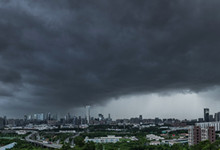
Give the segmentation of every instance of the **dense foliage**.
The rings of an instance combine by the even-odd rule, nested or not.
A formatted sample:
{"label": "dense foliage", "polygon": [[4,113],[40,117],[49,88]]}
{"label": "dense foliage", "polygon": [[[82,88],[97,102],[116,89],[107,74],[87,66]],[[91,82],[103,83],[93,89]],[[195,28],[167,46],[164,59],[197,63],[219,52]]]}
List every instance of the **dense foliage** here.
{"label": "dense foliage", "polygon": [[[70,148],[70,145],[66,144],[64,144],[62,149],[60,150],[104,150],[102,149],[109,150],[156,150],[219,150],[220,148],[220,140],[218,140],[214,143],[212,144],[208,141],[204,141],[196,145],[190,147],[186,144],[182,145],[183,144],[175,144],[172,146],[167,145],[153,146],[147,145],[142,141],[128,142],[130,143],[124,142],[120,142],[113,144],[114,143],[104,144],[96,144],[92,142],[84,143],[83,139],[84,138],[80,136],[76,138],[75,141],[76,146],[74,148]],[[13,150],[47,150],[46,148],[38,147],[26,142],[22,140],[16,139],[2,139],[1,138],[0,143],[1,146],[6,145],[10,143],[15,142],[17,143],[14,148],[10,149]]]}

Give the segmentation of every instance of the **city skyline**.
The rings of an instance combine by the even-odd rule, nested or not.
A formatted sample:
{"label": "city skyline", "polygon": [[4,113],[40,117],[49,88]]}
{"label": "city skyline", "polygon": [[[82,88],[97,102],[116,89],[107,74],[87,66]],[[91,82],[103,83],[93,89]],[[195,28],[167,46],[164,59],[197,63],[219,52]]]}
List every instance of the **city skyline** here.
{"label": "city skyline", "polygon": [[[188,119],[192,119],[201,117],[202,114],[203,116],[203,110],[200,108],[206,108],[206,107],[210,108],[211,113],[218,112],[219,110],[218,105],[218,101],[213,101],[212,105],[208,105],[206,99],[202,99],[203,101],[202,106],[201,103],[199,104],[200,99],[195,99],[196,94],[184,94],[184,97],[185,101],[183,101],[182,96],[182,94],[178,94],[171,98],[170,99],[170,95],[162,96],[158,96],[154,94],[152,99],[152,100],[145,100],[145,95],[139,96],[126,97],[122,99],[114,100],[113,100],[103,107],[98,105],[91,106],[91,110],[92,110],[91,114],[92,116],[96,116],[97,114],[101,113],[105,115],[111,114],[112,118],[116,119],[119,118],[124,118],[135,117],[141,114],[142,115],[146,118],[153,118],[157,117],[162,118],[169,118]],[[85,108],[86,106],[80,108],[63,111],[58,111],[52,112],[58,114],[59,116],[63,116],[67,114],[68,113],[74,114],[76,116],[86,116],[85,112]],[[8,116],[12,118],[23,118],[24,114],[20,114],[19,116],[9,115],[6,113],[1,113],[0,116]],[[47,110],[45,111],[34,111],[36,112],[30,111],[26,113],[28,114],[39,113],[45,113],[50,112],[52,111]],[[195,100],[190,105],[186,107],[181,107],[192,100],[191,99],[191,98]],[[132,106],[133,103],[136,99],[136,104],[140,108],[138,111],[134,109],[137,106]],[[122,106],[126,103],[127,108]],[[164,111],[162,116],[160,111]],[[177,108],[172,108],[173,105],[177,106],[175,107]],[[148,104],[148,103],[152,103],[153,100],[153,104],[149,105]],[[173,99],[177,99],[174,102]],[[150,97],[149,95],[146,97]]]}
{"label": "city skyline", "polygon": [[90,120],[98,119],[99,120],[106,119],[110,119],[113,121],[120,119],[124,119],[141,118],[141,120],[144,119],[157,119],[155,118],[162,119],[176,119],[182,121],[186,120],[190,121],[194,121],[196,120],[199,122],[211,122],[220,121],[220,110],[215,112],[212,110],[211,112],[209,108],[204,108],[203,111],[203,116],[200,115],[199,117],[195,118],[178,118],[170,116],[168,117],[160,117],[156,116],[152,117],[146,116],[143,117],[143,114],[139,114],[138,116],[133,116],[117,118],[112,118],[110,113],[106,114],[104,114],[101,112],[97,113],[92,111],[97,109],[95,108],[93,108],[91,113],[91,107],[92,106],[88,105],[84,107],[85,111],[82,115],[77,114],[68,112],[68,113],[62,115],[58,113],[44,112],[28,114],[24,114],[22,118],[13,118],[9,117],[6,115],[3,117],[0,116],[0,118],[16,119],[31,120],[37,120],[41,121],[46,120],[54,120],[58,121],[63,119],[67,120],[72,119],[76,117],[83,118],[89,124],[90,124]]}

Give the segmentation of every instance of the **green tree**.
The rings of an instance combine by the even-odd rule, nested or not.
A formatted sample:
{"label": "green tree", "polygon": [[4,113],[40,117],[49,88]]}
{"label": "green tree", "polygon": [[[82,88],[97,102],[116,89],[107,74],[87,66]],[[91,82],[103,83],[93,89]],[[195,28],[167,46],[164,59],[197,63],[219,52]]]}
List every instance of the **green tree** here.
{"label": "green tree", "polygon": [[93,142],[89,142],[87,143],[86,143],[83,149],[84,150],[95,150],[96,146],[95,148],[95,143]]}
{"label": "green tree", "polygon": [[64,144],[61,149],[62,150],[71,150],[71,148],[69,144]]}
{"label": "green tree", "polygon": [[81,136],[76,136],[78,137],[74,138],[74,142],[77,146],[82,147],[85,145],[84,138]]}

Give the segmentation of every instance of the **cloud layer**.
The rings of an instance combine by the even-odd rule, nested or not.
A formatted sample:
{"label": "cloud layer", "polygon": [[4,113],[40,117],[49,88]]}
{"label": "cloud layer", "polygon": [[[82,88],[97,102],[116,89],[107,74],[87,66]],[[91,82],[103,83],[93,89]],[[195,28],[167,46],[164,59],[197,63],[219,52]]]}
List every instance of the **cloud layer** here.
{"label": "cloud layer", "polygon": [[111,98],[129,94],[147,93],[180,90],[186,90],[198,92],[220,84],[220,58],[219,44],[220,28],[219,1],[215,0],[210,2],[205,0],[185,1],[153,0],[155,1],[141,0],[136,1],[128,0],[112,1],[102,0],[70,1],[66,0],[60,1],[56,0],[46,1],[41,0],[35,1],[18,0],[20,1],[0,1],[0,105],[1,109],[13,109],[21,112],[35,110],[64,110],[89,104],[102,104]]}

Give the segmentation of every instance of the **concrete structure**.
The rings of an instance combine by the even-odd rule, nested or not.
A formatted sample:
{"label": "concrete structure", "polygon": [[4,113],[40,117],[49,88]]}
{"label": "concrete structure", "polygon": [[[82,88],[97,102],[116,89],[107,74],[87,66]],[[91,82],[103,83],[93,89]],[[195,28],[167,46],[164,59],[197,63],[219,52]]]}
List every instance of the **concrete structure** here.
{"label": "concrete structure", "polygon": [[189,135],[188,139],[188,143],[189,145],[193,145],[197,144],[202,141],[208,140],[212,143],[215,142],[216,138],[215,140],[215,128],[213,127],[205,127],[203,128],[199,126],[191,126],[188,131]]}
{"label": "concrete structure", "polygon": [[114,143],[119,142],[119,140],[123,137],[117,137],[113,135],[109,135],[106,137],[96,137],[92,139],[89,139],[87,136],[84,140],[86,143],[90,141],[94,142],[95,143]]}

